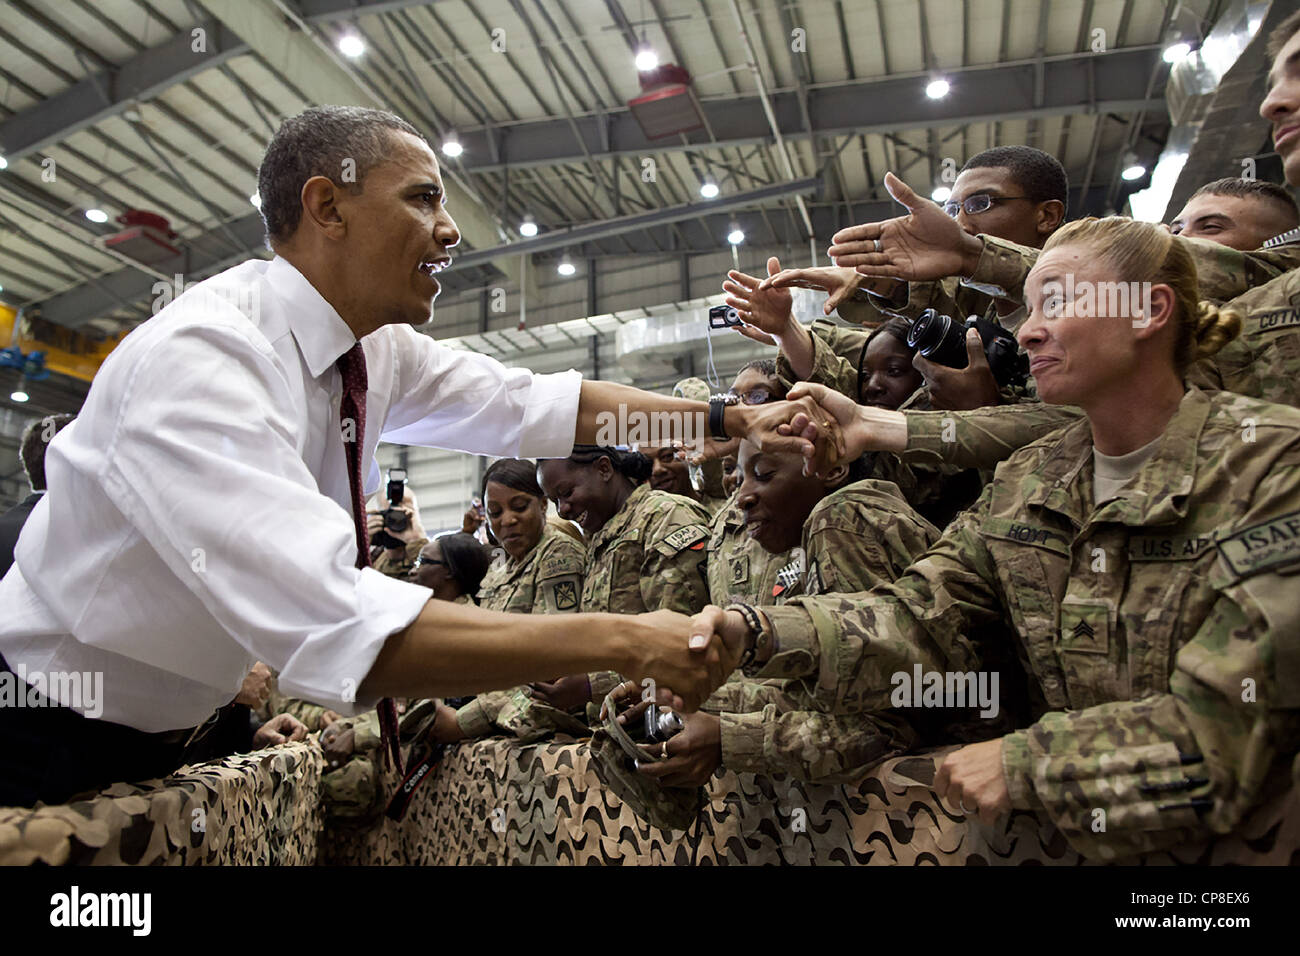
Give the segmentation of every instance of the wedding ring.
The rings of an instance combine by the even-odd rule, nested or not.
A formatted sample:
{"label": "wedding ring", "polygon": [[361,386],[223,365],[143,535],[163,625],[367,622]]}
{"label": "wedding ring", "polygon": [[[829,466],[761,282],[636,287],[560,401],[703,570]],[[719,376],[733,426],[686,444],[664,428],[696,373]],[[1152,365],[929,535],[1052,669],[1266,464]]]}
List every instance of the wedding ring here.
{"label": "wedding ring", "polygon": [[977,813],[978,808],[972,809],[965,807],[964,800],[959,803],[961,809],[965,814],[969,815]]}
{"label": "wedding ring", "polygon": [[874,251],[879,254],[882,250],[882,245],[880,239],[876,238],[874,241]]}
{"label": "wedding ring", "polygon": [[666,741],[663,741],[661,749],[661,759],[668,759],[667,749],[667,745]]}

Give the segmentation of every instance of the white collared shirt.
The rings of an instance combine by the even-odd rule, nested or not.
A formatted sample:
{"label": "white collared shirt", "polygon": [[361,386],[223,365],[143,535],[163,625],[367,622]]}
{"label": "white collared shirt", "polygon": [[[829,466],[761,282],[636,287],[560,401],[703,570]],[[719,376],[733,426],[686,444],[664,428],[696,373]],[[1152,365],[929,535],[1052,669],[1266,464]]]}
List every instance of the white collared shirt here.
{"label": "white collared shirt", "polygon": [[[103,672],[103,718],[151,733],[196,725],[234,697],[254,660],[277,668],[282,690],[350,714],[374,705],[357,692],[386,638],[411,623],[432,592],[355,566],[356,541],[339,409],[343,383],[334,362],[357,341],[340,316],[292,264],[279,258],[246,262],[190,289],[128,336],[104,362],[77,419],[55,436],[46,453],[47,490],[18,538],[13,567],[0,583],[0,650],[12,670],[46,674]],[[540,376],[475,353],[450,350],[406,326],[386,326],[362,339],[369,375],[363,452],[368,492],[381,484],[374,452],[379,439],[497,456],[562,457],[572,449],[581,379],[577,371]]]}

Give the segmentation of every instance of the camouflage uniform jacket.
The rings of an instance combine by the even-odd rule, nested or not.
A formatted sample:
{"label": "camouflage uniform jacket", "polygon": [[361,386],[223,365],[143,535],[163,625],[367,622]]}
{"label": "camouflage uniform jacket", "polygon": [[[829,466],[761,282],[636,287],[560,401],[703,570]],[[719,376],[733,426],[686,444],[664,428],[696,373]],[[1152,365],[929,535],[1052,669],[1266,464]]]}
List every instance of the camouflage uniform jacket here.
{"label": "camouflage uniform jacket", "polygon": [[[1044,813],[1080,852],[1095,859],[1116,859],[1232,830],[1245,814],[1286,784],[1300,741],[1300,608],[1295,599],[1300,571],[1300,411],[1227,393],[1188,390],[1155,453],[1119,496],[1094,507],[1091,432],[1086,420],[1023,449],[1005,461],[975,507],[956,519],[939,542],[898,581],[859,598],[804,598],[768,611],[779,645],[759,676],[816,679],[816,698],[826,710],[887,709],[897,673],[978,671],[981,650],[965,636],[975,626],[1005,622],[1013,632],[1041,714],[1036,724],[1003,738],[1003,764],[1013,806]],[[1093,829],[1103,810],[1105,829]]]}
{"label": "camouflage uniform jacket", "polygon": [[[586,550],[585,546],[547,523],[537,545],[519,561],[502,552],[485,577],[479,591],[479,605],[493,611],[520,613],[568,613],[577,611],[581,593]],[[531,700],[525,687],[480,694],[457,711],[457,722],[468,737],[485,736],[498,726],[524,739],[556,730],[550,709]]]}
{"label": "camouflage uniform jacket", "polygon": [[1188,378],[1200,386],[1219,388],[1268,401],[1300,407],[1300,269],[1294,269],[1231,300],[1225,307],[1239,311],[1242,316],[1241,333],[1216,354],[1193,367]]}
{"label": "camouflage uniform jacket", "polygon": [[722,607],[734,602],[755,605],[771,605],[777,602],[777,573],[791,561],[791,551],[774,554],[767,551],[745,532],[744,517],[733,496],[727,507],[713,517],[707,549],[709,602]]}
{"label": "camouflage uniform jacket", "polygon": [[894,581],[941,536],[940,530],[911,508],[896,484],[868,479],[839,488],[816,505],[805,522],[802,543],[806,559],[803,594],[852,593],[867,591],[878,584]]}
{"label": "camouflage uniform jacket", "polygon": [[[1182,238],[1197,267],[1198,291],[1201,298],[1216,303],[1226,302],[1291,270],[1300,265],[1300,242],[1285,243],[1272,248],[1243,252],[1203,239]],[[1022,246],[989,236],[980,235],[984,248],[975,270],[966,283],[986,293],[1017,302],[1023,301],[1023,285],[1028,273],[1035,263],[1040,250]]]}
{"label": "camouflage uniform jacket", "polygon": [[[682,496],[658,491],[643,483],[633,490],[618,513],[611,517],[589,540],[580,611],[631,614],[666,609],[694,615],[708,603],[705,549],[709,535],[709,514],[699,503]],[[591,674],[592,700],[598,703],[620,680],[612,671]]]}
{"label": "camouflage uniform jacket", "polygon": [[478,595],[479,605],[489,610],[518,613],[553,613],[576,612],[580,600],[586,552],[584,545],[547,524],[535,548],[517,562],[502,551],[481,583]]}

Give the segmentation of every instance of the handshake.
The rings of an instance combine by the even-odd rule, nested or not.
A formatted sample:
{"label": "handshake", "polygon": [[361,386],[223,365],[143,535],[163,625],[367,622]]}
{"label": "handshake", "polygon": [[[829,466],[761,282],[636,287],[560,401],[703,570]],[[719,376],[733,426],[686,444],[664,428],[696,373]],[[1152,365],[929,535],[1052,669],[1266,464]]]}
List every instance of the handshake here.
{"label": "handshake", "polygon": [[620,619],[620,624],[626,626],[629,658],[620,670],[637,685],[652,687],[656,704],[680,711],[693,712],[750,656],[760,664],[769,657],[774,649],[755,647],[758,635],[740,612],[711,605],[692,617],[673,611],[661,610]]}

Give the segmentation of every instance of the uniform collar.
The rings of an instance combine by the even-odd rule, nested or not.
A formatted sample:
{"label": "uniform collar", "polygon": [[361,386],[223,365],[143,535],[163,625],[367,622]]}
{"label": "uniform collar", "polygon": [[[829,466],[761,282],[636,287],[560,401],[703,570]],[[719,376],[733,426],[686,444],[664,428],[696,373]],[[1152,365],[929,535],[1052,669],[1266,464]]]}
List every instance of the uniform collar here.
{"label": "uniform collar", "polygon": [[648,496],[651,490],[649,482],[643,482],[635,488],[629,495],[620,511],[609,519],[603,527],[593,535],[589,547],[594,550],[598,546],[608,540],[620,534],[630,522],[642,498]]}
{"label": "uniform collar", "polygon": [[1095,508],[1091,427],[1086,417],[1065,429],[1056,443],[1031,475],[1039,480],[1029,482],[1023,499],[1031,506],[1056,511],[1081,527],[1090,520],[1109,521],[1134,526],[1161,525],[1175,522],[1187,516],[1189,494],[1194,486],[1200,437],[1211,408],[1209,397],[1195,387],[1187,389],[1153,456],[1139,470],[1121,496]]}
{"label": "uniform collar", "polygon": [[282,257],[275,256],[267,269],[266,278],[270,286],[284,302],[286,321],[313,377],[318,377],[326,371],[357,342],[355,335],[334,308],[293,264]]}

